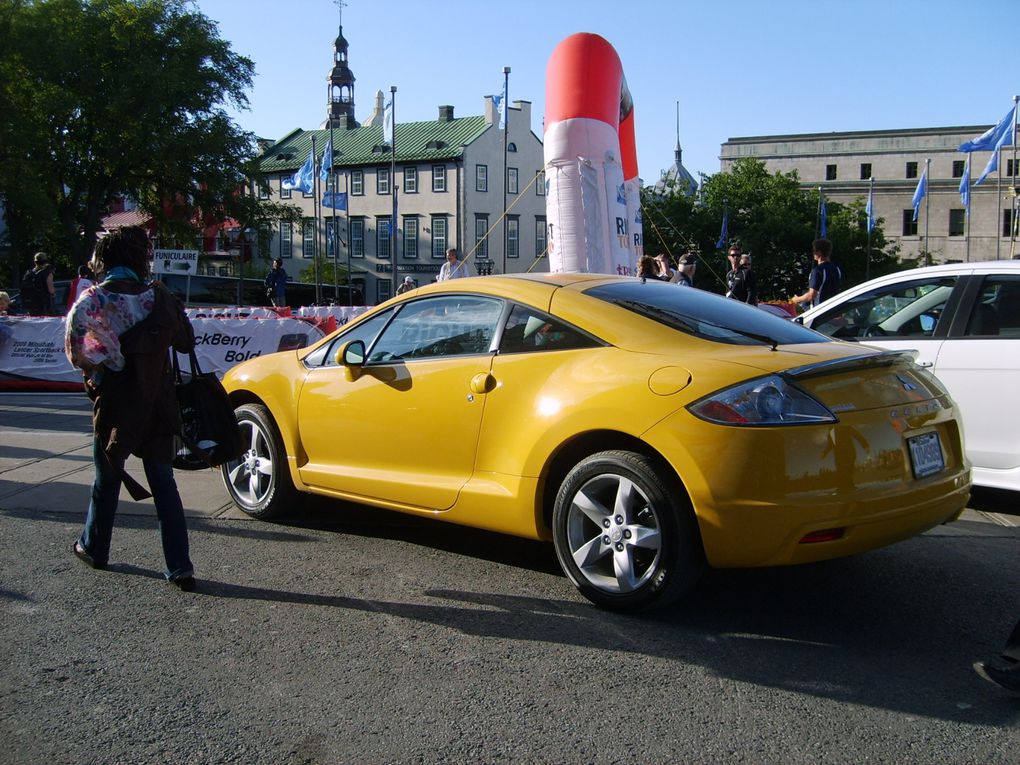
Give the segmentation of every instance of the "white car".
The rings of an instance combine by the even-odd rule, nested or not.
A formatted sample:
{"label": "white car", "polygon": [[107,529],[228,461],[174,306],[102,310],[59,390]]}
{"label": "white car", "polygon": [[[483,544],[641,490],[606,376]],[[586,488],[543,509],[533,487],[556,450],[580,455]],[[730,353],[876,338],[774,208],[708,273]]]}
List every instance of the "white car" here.
{"label": "white car", "polygon": [[966,452],[972,463],[975,485],[1020,491],[1020,260],[999,260],[924,267],[880,277],[847,290],[802,314],[796,321],[833,338],[861,342],[886,349],[917,349],[918,363],[932,371],[941,380],[959,406],[963,422]]}

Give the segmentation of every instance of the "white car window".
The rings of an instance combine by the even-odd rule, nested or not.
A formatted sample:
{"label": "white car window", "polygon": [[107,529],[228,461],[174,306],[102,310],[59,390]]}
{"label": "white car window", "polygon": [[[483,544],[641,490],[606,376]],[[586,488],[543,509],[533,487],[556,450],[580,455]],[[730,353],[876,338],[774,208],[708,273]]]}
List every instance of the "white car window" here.
{"label": "white car window", "polygon": [[1020,277],[1007,275],[993,275],[985,278],[982,284],[982,289],[969,317],[965,335],[969,337],[1003,337],[1020,338]]}
{"label": "white car window", "polygon": [[941,276],[886,285],[845,300],[837,300],[834,306],[813,320],[812,328],[826,335],[842,339],[880,337],[921,338],[932,337],[938,328],[945,305],[957,281],[956,276]]}

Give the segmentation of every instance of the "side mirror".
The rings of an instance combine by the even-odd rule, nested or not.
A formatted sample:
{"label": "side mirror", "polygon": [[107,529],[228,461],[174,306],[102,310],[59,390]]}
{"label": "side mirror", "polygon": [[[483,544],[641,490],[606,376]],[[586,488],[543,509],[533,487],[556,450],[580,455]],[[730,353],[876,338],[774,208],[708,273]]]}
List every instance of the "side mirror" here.
{"label": "side mirror", "polygon": [[363,340],[355,340],[342,344],[337,351],[335,358],[337,365],[344,366],[347,379],[352,381],[358,378],[361,372],[361,368],[365,361],[366,348]]}

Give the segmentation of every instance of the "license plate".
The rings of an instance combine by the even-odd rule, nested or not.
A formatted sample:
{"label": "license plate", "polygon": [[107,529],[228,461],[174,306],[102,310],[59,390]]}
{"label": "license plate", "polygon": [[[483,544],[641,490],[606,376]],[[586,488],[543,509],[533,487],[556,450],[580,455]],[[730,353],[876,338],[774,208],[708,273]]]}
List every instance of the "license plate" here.
{"label": "license plate", "polygon": [[908,439],[908,444],[913,472],[915,478],[923,478],[943,471],[945,466],[938,432],[930,432],[925,434],[913,437]]}

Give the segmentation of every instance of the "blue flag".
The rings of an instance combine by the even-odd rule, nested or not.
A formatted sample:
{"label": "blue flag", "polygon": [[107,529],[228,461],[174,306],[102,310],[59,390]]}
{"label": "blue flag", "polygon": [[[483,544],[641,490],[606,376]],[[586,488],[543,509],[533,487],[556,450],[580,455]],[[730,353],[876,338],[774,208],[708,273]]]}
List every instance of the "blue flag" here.
{"label": "blue flag", "polygon": [[724,213],[722,221],[721,231],[719,239],[716,244],[717,249],[725,249],[728,238],[728,207],[724,204]]}
{"label": "blue flag", "polygon": [[324,150],[322,158],[322,164],[320,172],[320,178],[323,182],[327,181],[332,170],[332,142],[328,142]]}
{"label": "blue flag", "polygon": [[299,190],[305,193],[312,193],[314,186],[314,158],[313,151],[310,149],[308,158],[304,164],[291,178],[282,180],[281,187],[286,190]]}
{"label": "blue flag", "polygon": [[987,176],[998,169],[998,160],[999,150],[993,151],[989,160],[986,166],[977,180],[974,182],[974,186],[981,184]]}
{"label": "blue flag", "polygon": [[827,204],[826,199],[823,194],[820,198],[820,223],[819,228],[820,238],[827,239]]}
{"label": "blue flag", "polygon": [[1000,122],[978,137],[960,145],[958,150],[962,152],[983,151],[995,150],[1005,145],[1011,145],[1015,115],[1016,106],[1014,105]]}
{"label": "blue flag", "polygon": [[323,207],[340,210],[348,210],[348,197],[347,192],[337,192],[327,191],[323,194],[322,201]]}
{"label": "blue flag", "polygon": [[964,173],[959,186],[959,190],[961,201],[965,208],[967,216],[970,211],[970,177],[971,155],[972,154],[968,153],[965,165]]}
{"label": "blue flag", "polygon": [[394,126],[393,103],[392,97],[386,104],[384,108],[383,131],[383,143],[392,147],[394,139]]}
{"label": "blue flag", "polygon": [[921,177],[915,190],[912,201],[914,213],[913,214],[913,221],[917,222],[919,211],[919,207],[922,200],[925,196],[927,192],[927,174],[928,170],[927,167]]}
{"label": "blue flag", "polygon": [[873,183],[869,189],[869,193],[866,208],[867,221],[866,226],[868,232],[872,232],[875,227],[875,221],[873,199]]}

